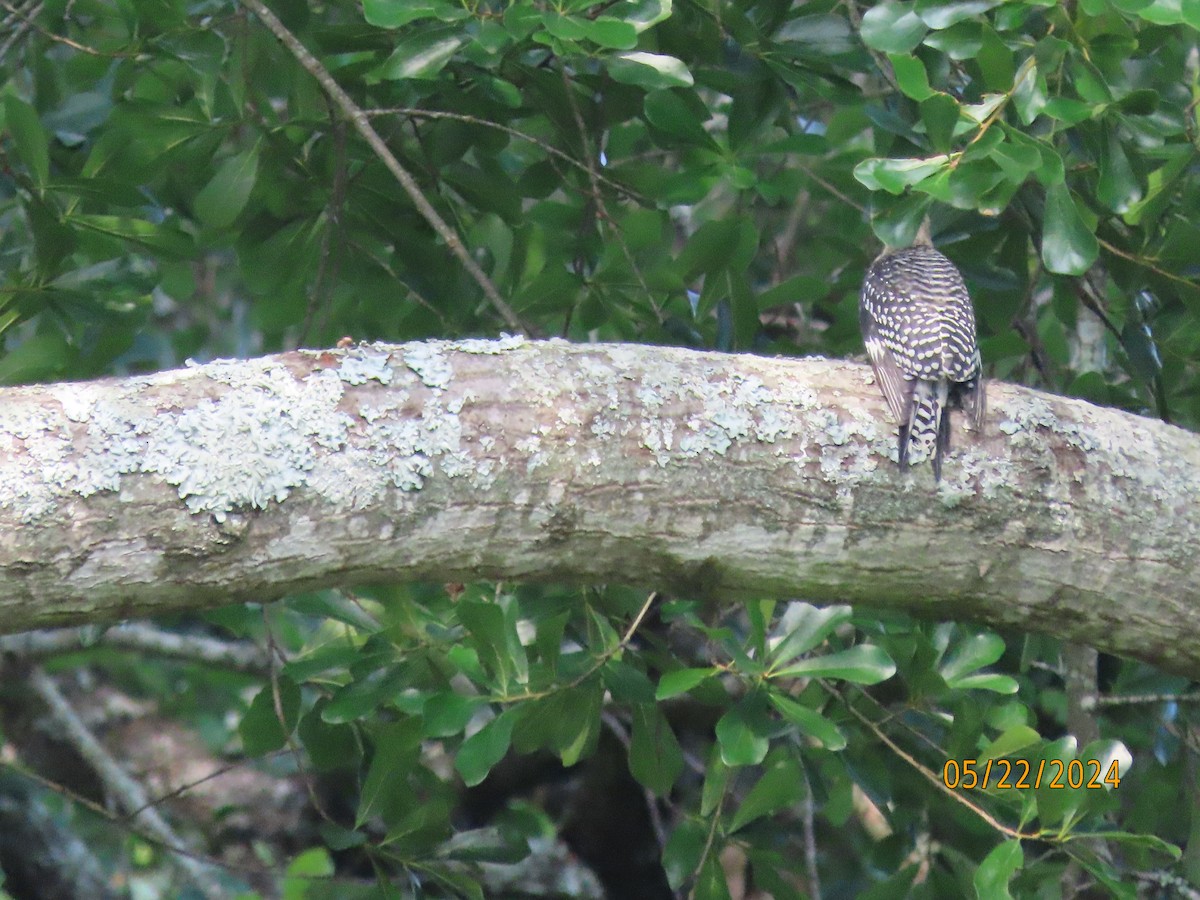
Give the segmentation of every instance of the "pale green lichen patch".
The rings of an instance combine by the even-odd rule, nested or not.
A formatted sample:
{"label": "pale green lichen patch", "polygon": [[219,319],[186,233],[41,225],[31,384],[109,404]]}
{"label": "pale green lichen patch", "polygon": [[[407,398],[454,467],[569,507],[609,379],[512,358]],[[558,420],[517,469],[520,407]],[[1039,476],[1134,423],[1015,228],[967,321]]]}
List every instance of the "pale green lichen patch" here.
{"label": "pale green lichen patch", "polygon": [[[770,442],[795,434],[795,418],[784,414],[775,406],[776,398],[757,376],[725,371],[716,366],[708,366],[697,377],[667,357],[649,359],[626,348],[609,346],[606,350],[613,372],[620,378],[627,372],[638,379],[635,394],[644,411],[637,425],[642,446],[653,453],[658,464],[664,466],[677,459],[689,459],[704,455],[724,456],[736,442],[750,440]],[[693,413],[679,422],[673,412],[682,406]],[[592,375],[603,377],[606,373],[593,363]]]}
{"label": "pale green lichen patch", "polygon": [[46,481],[45,472],[61,472],[65,461],[70,458],[71,440],[69,425],[56,412],[44,407],[20,409],[0,408],[0,456],[8,457],[0,469],[0,507],[20,510],[22,522],[30,522],[55,512],[59,499],[71,488],[72,475],[67,474],[56,482]]}
{"label": "pale green lichen patch", "polygon": [[462,339],[449,342],[445,345],[450,349],[472,354],[496,355],[524,347],[527,342],[525,336],[502,333],[500,339]]}
{"label": "pale green lichen patch", "polygon": [[336,408],[344,388],[341,378],[332,370],[319,370],[300,380],[281,365],[268,363],[260,366],[244,363],[221,374],[232,390],[217,399],[205,399],[190,409],[159,414],[147,431],[139,471],[158,474],[175,487],[192,512],[210,512],[219,523],[231,509],[241,506],[264,508],[271,501],[280,502],[305,482],[317,459],[318,448],[337,449],[345,444],[353,419]]}
{"label": "pale green lichen patch", "polygon": [[[466,397],[443,398],[454,371],[441,346],[411,345],[403,349],[403,367],[394,369],[390,348],[367,344],[339,353],[321,353],[321,362],[331,355],[336,363],[299,376],[281,360],[220,361],[121,384],[56,386],[46,389],[51,402],[0,413],[0,453],[10,453],[13,462],[0,470],[0,506],[19,509],[25,522],[53,514],[64,499],[120,489],[122,475],[153,474],[173,486],[192,512],[210,514],[220,523],[236,508],[264,508],[304,487],[337,504],[361,508],[391,488],[418,491],[439,465],[449,477],[467,477],[483,487],[495,479],[494,460],[475,461],[464,449],[461,416]],[[158,403],[180,381],[207,378],[223,387],[181,409]],[[393,388],[376,404],[361,403],[357,416],[341,408],[346,391],[373,380]],[[409,385],[429,396],[415,398]]]}
{"label": "pale green lichen patch", "polygon": [[404,363],[414,372],[428,388],[443,389],[448,386],[453,375],[453,369],[443,350],[443,344],[432,342],[406,345],[403,352]]}
{"label": "pale green lichen patch", "polygon": [[391,384],[394,372],[391,362],[391,352],[374,346],[358,348],[358,353],[348,353],[342,360],[336,371],[341,379],[349,385],[361,385],[370,380],[375,380],[385,385]]}

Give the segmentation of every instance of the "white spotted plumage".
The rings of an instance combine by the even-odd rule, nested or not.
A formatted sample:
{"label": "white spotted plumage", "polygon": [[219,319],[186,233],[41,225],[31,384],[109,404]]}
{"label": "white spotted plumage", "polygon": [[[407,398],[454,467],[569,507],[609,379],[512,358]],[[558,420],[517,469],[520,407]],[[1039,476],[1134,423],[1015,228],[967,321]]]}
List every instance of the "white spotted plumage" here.
{"label": "white spotted plumage", "polygon": [[940,479],[942,461],[949,448],[951,408],[965,408],[975,428],[981,428],[985,409],[985,396],[973,307],[963,279],[953,263],[929,244],[919,244],[905,249],[885,251],[870,267],[865,278],[860,301],[860,322],[865,345],[878,383],[900,426],[898,459],[901,469],[905,469],[913,446],[931,456],[935,478]]}

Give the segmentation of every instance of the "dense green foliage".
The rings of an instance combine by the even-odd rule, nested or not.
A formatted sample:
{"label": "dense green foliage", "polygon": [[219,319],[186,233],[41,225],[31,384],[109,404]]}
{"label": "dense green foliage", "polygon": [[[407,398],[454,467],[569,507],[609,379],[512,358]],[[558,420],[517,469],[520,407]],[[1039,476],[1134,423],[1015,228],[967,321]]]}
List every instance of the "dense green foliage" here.
{"label": "dense green foliage", "polygon": [[[285,0],[272,8],[350,95],[531,333],[784,354],[858,355],[857,287],[881,240],[904,245],[928,212],[939,246],[961,266],[975,299],[988,374],[1196,426],[1200,419],[1200,344],[1197,0],[816,2],[376,0],[314,4]],[[622,758],[645,791],[623,815],[640,822],[653,795],[667,879],[700,898],[730,897],[725,876],[745,868],[753,885],[779,899],[807,895],[814,860],[825,897],[1052,896],[1063,879],[1134,897],[1137,871],[1192,872],[1167,843],[1189,845],[1191,712],[1171,701],[1100,709],[1101,743],[1075,751],[1066,736],[1059,645],[1046,639],[764,602],[720,613],[681,597],[659,602],[628,641],[622,638],[647,598],[625,590],[467,586],[380,586],[292,599],[268,611],[228,610],[208,623],[287,648],[291,662],[247,704],[244,680],[188,667],[192,689],[173,696],[174,667],[100,657],[89,662],[225,743],[225,711],[239,708],[245,752],[302,751],[308,776],[338,778],[347,811],[293,867],[288,896],[368,896],[298,876],[333,872],[377,873],[380,897],[421,885],[427,896],[480,896],[471,865],[481,858],[521,859],[530,840],[562,825],[554,808],[513,794],[482,822],[462,816],[463,786],[481,783],[506,754],[547,750],[580,773],[596,753]],[[60,0],[11,8],[1,28],[0,380],[10,383],[154,370],[197,359],[333,344],[341,337],[390,340],[494,334],[511,328],[319,83],[246,7],[219,0]],[[952,791],[937,788],[946,760],[1120,758],[1132,754],[1118,788]],[[1185,684],[1142,665],[1106,662],[1106,692],[1174,692]]]}

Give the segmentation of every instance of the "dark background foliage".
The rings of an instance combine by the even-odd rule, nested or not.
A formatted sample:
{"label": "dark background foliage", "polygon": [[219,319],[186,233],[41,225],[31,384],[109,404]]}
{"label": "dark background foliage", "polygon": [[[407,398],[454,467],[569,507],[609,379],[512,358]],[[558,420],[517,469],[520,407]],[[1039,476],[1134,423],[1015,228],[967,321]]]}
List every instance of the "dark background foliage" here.
{"label": "dark background foliage", "polygon": [[[988,375],[1197,427],[1200,338],[1197,0],[891,2],[370,0],[316,4],[285,0],[271,7],[351,96],[530,333],[773,354],[858,355],[857,288],[880,243],[906,244],[928,213],[938,246],[961,267],[975,300]],[[480,895],[476,860],[525,858],[531,841],[563,836],[617,898],[642,897],[1054,896],[1062,884],[1119,896],[1192,872],[1195,738],[1181,680],[1132,662],[1104,660],[1098,743],[1075,749],[1066,736],[1062,647],[1046,638],[768,602],[722,611],[684,597],[649,599],[619,588],[370,585],[180,621],[177,627],[270,642],[288,657],[265,688],[262,680],[99,651],[67,658],[196,728],[215,750],[297,760],[328,806],[304,855],[271,857],[275,871],[344,878],[288,881],[289,896]],[[321,86],[244,5],[216,0],[15,0],[0,5],[0,313],[2,382],[83,379],[338,342],[492,335],[512,328]],[[939,790],[946,761],[1002,758],[1127,760],[1118,788]],[[131,865],[129,833],[91,828],[86,835],[110,870],[157,875],[164,858],[152,848]]]}

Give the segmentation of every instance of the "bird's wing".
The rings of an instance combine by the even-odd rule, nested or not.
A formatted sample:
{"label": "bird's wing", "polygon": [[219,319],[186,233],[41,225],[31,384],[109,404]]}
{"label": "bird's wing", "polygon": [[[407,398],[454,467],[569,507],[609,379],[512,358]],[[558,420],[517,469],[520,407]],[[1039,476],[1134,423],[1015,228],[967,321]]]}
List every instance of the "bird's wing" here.
{"label": "bird's wing", "polygon": [[986,392],[982,370],[977,366],[974,381],[968,394],[966,403],[973,427],[981,431],[986,410]]}
{"label": "bird's wing", "polygon": [[882,391],[889,407],[898,423],[905,424],[910,421],[913,403],[914,381],[906,377],[875,327],[874,322],[868,319],[863,325],[864,341],[876,380]]}

